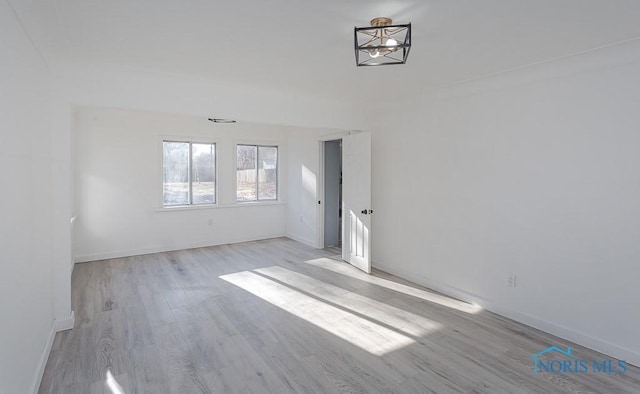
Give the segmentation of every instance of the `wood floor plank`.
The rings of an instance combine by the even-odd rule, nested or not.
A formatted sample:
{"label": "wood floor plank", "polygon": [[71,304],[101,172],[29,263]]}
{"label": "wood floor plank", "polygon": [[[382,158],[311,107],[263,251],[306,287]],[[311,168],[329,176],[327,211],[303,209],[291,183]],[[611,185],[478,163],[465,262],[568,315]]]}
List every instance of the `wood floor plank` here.
{"label": "wood floor plank", "polygon": [[72,279],[72,306],[76,316],[76,328],[56,335],[40,387],[40,393],[112,393],[109,384],[117,383],[125,393],[331,393],[346,392],[379,393],[640,393],[640,369],[630,366],[626,374],[534,374],[531,355],[549,346],[570,347],[584,359],[604,359],[604,355],[451,298],[380,271],[367,275],[340,261],[338,249],[319,250],[282,238],[76,264]]}
{"label": "wood floor plank", "polygon": [[128,371],[128,375],[131,391],[126,392],[145,394],[159,394],[170,393],[169,389],[166,383],[166,371],[163,365],[161,355],[157,346],[152,345],[145,347],[132,349],[127,352],[130,368]]}
{"label": "wood floor plank", "polygon": [[167,373],[165,384],[171,393],[178,393],[182,394],[193,393],[206,393],[208,394],[212,392],[202,375],[197,372],[195,365],[196,361],[190,353],[189,340],[184,337],[177,324],[177,322],[169,325],[157,328],[156,339],[160,352],[160,356],[163,363],[163,368]]}

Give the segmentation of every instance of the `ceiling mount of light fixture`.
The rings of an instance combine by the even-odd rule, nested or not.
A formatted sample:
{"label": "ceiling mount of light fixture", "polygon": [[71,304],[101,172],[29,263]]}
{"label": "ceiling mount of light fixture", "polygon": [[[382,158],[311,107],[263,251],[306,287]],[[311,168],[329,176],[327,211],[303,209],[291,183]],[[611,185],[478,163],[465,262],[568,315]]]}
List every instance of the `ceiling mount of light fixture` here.
{"label": "ceiling mount of light fixture", "polygon": [[209,121],[216,123],[236,123],[236,120],[219,118],[208,118]]}
{"label": "ceiling mount of light fixture", "polygon": [[372,66],[396,64],[405,64],[407,59],[411,45],[411,23],[407,24],[393,25],[392,19],[385,17],[377,17],[370,21],[370,27],[354,27],[354,36],[355,54],[357,66]]}

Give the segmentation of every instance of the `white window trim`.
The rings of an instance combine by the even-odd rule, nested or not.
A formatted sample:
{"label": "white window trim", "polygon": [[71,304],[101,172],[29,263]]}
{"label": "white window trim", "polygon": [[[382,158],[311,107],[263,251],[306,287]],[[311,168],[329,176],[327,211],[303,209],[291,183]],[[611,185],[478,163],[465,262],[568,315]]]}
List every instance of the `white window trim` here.
{"label": "white window trim", "polygon": [[[219,146],[219,142],[215,139],[199,136],[160,135],[158,145],[158,182],[159,186],[158,207],[157,212],[176,210],[187,210],[208,209],[218,207],[219,195],[219,190],[218,186],[219,182],[218,166]],[[183,142],[196,143],[215,144],[215,203],[211,204],[199,204],[177,205],[164,206],[164,180],[163,176],[164,156],[163,142]]]}
{"label": "white window trim", "polygon": [[156,212],[186,211],[195,210],[225,209],[231,209],[247,207],[258,207],[273,206],[286,205],[286,202],[282,201],[276,201],[272,200],[270,201],[266,201],[254,202],[256,201],[243,202],[235,204],[218,204],[214,205],[212,204],[208,204],[189,206],[172,206],[164,207],[156,209]]}

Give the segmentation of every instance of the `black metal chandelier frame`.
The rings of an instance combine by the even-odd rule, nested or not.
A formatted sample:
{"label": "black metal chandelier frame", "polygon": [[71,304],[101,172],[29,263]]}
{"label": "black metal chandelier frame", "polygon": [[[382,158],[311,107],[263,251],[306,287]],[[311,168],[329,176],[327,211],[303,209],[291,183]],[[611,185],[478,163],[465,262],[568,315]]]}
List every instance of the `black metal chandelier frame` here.
{"label": "black metal chandelier frame", "polygon": [[[354,43],[356,62],[357,66],[376,66],[400,64],[405,64],[411,47],[411,23],[407,24],[387,25],[382,25],[367,27],[354,27]],[[384,43],[384,39],[394,39],[397,43],[390,46]]]}

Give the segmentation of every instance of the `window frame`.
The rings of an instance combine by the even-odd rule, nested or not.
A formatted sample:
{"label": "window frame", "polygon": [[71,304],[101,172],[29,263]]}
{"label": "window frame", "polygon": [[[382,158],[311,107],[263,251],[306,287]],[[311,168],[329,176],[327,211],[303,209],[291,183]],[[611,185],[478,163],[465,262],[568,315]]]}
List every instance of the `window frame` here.
{"label": "window frame", "polygon": [[[235,192],[235,204],[263,204],[276,203],[280,201],[280,167],[281,153],[280,144],[271,142],[258,143],[254,142],[239,142],[234,143],[234,168],[234,176],[235,180],[234,184]],[[256,185],[255,190],[256,196],[256,200],[238,200],[238,146],[250,146],[256,148]],[[272,148],[276,149],[276,199],[260,199],[259,188],[259,147]]]}
{"label": "window frame", "polygon": [[[159,201],[161,210],[200,209],[210,207],[214,207],[218,205],[219,198],[218,189],[219,178],[218,169],[218,159],[219,153],[217,141],[198,137],[170,136],[161,136],[159,144],[160,149],[159,160],[160,196]],[[165,205],[164,196],[164,142],[171,143],[189,143],[188,161],[189,204]],[[214,203],[193,203],[193,173],[193,144],[205,144],[214,146]]]}

